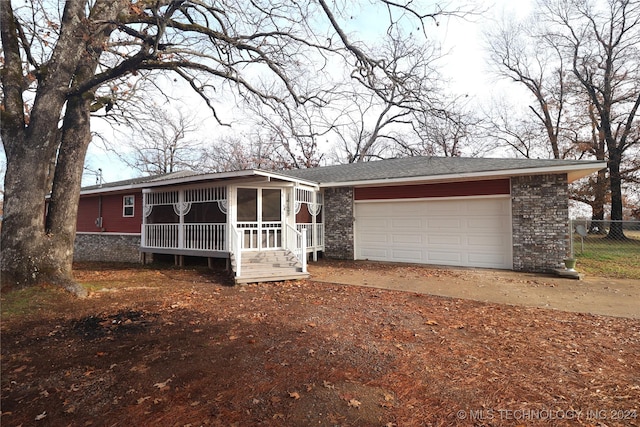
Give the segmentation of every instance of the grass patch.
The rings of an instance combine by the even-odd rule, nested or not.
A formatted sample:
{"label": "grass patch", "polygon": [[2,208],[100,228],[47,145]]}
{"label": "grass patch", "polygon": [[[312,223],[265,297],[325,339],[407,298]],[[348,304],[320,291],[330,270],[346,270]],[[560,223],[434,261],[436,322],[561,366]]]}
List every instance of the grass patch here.
{"label": "grass patch", "polygon": [[595,236],[591,235],[585,238],[583,243],[580,238],[574,239],[574,253],[577,260],[577,270],[592,275],[615,278],[634,279],[640,279],[640,233],[636,232],[625,232],[629,239],[624,241],[618,241],[607,239],[606,236]]}
{"label": "grass patch", "polygon": [[23,289],[12,291],[2,295],[0,299],[1,303],[1,316],[3,320],[16,317],[23,317],[31,315],[37,312],[49,310],[52,307],[62,298],[70,298],[69,294],[61,289],[47,286],[34,286]]}

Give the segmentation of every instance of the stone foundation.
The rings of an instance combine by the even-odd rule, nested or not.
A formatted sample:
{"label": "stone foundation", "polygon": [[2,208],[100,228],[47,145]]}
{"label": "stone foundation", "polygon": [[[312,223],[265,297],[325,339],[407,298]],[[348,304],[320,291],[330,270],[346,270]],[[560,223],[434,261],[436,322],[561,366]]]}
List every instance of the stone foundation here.
{"label": "stone foundation", "polygon": [[140,262],[140,249],[141,236],[133,234],[81,233],[77,233],[74,246],[74,261],[92,261],[115,262],[127,262],[136,263]]}

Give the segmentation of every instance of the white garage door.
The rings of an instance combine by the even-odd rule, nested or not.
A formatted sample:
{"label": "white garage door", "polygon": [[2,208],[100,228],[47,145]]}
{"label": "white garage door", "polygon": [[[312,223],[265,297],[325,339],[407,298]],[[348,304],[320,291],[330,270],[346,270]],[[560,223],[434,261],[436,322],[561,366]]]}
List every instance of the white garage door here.
{"label": "white garage door", "polygon": [[413,201],[355,202],[356,259],[364,259],[384,261],[512,269],[511,211],[510,198],[495,198]]}

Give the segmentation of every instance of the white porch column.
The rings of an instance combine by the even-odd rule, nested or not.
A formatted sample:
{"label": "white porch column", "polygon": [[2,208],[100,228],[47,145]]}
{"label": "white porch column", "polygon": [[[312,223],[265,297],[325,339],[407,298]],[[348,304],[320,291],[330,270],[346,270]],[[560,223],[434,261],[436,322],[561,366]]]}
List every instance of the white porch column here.
{"label": "white porch column", "polygon": [[185,207],[184,198],[184,191],[179,189],[178,194],[178,208],[179,216],[178,239],[178,249],[184,249],[184,211],[185,213],[184,205]]}

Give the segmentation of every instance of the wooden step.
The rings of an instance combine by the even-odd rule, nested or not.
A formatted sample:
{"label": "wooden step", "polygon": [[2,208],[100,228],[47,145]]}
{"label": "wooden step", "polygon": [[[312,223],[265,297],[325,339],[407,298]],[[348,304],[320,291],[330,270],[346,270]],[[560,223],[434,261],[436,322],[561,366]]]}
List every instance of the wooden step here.
{"label": "wooden step", "polygon": [[[310,274],[301,272],[302,265],[290,251],[282,250],[276,250],[274,251],[250,252],[243,252],[241,259],[242,265],[241,276],[235,278],[235,283],[249,283],[290,280],[296,280],[308,278]],[[231,257],[231,266],[233,271],[236,272],[237,261],[233,254]]]}

